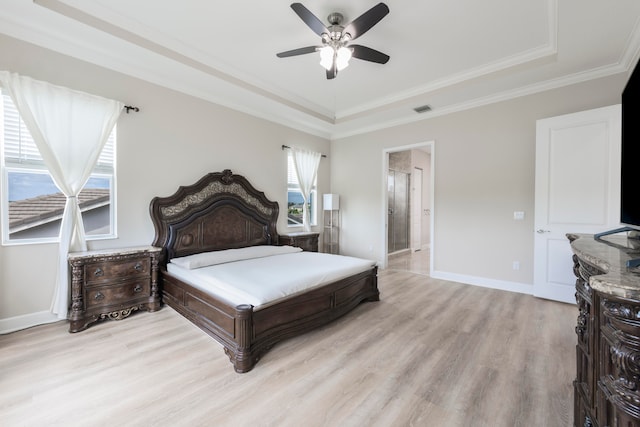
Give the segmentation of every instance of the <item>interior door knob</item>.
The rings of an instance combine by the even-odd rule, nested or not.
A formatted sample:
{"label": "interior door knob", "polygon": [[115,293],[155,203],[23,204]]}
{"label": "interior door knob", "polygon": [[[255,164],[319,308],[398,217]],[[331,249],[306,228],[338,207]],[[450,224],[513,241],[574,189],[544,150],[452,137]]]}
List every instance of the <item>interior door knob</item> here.
{"label": "interior door knob", "polygon": [[552,231],[548,230],[539,229],[535,231],[539,234],[549,233]]}

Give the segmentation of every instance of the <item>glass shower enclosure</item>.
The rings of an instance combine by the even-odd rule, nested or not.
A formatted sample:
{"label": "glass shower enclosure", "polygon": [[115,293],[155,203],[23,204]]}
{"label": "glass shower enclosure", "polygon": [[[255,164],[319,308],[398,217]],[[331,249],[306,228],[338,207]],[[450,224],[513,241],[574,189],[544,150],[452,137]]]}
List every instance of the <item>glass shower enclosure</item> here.
{"label": "glass shower enclosure", "polygon": [[404,250],[409,248],[409,204],[410,174],[390,169],[389,168],[388,176],[388,253]]}

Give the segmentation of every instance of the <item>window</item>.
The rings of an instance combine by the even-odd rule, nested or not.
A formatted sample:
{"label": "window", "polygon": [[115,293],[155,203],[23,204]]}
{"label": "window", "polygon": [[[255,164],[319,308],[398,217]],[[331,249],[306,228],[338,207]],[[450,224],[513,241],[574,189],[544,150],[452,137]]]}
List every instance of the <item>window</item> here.
{"label": "window", "polygon": [[[288,166],[288,178],[287,217],[288,219],[287,224],[292,227],[297,226],[302,226],[303,222],[303,199],[296,173],[292,155],[289,151],[287,160]],[[317,182],[315,182],[311,194],[309,203],[310,209],[310,216],[309,220],[311,225],[316,225],[317,188]]]}
{"label": "window", "polygon": [[[60,225],[66,199],[55,185],[31,136],[10,97],[3,92],[0,107],[0,156],[2,189],[0,202],[2,213],[2,235],[4,244],[53,242],[58,240]],[[85,232],[88,239],[115,237],[115,207],[114,198],[116,130],[114,128],[87,183],[78,198],[83,217]]]}

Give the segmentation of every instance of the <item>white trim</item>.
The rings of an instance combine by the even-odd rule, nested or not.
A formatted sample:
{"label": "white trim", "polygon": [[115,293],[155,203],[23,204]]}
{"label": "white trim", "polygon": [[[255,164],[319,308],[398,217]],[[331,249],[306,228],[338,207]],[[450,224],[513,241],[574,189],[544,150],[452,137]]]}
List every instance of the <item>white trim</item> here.
{"label": "white trim", "polygon": [[536,287],[532,294],[536,297],[550,300],[563,302],[572,304],[576,304],[576,298],[575,296],[576,292],[575,287],[571,286],[571,287],[564,285],[551,283],[546,285],[544,289],[539,289],[539,287]]}
{"label": "white trim", "polygon": [[407,91],[401,93],[397,93],[385,98],[380,98],[370,103],[354,107],[340,112],[336,112],[336,122],[344,122],[368,112],[406,101],[413,98],[439,90],[452,87],[473,80],[488,76],[530,62],[537,61],[557,55],[557,51],[554,46],[550,45],[533,49],[511,57],[503,58],[498,61],[480,66],[473,69],[454,74],[442,79],[433,81],[425,85],[413,88]]}
{"label": "white trim", "polygon": [[430,264],[429,262],[430,276],[433,272],[434,268],[434,251],[431,249],[435,248],[435,223],[434,219],[435,215],[435,188],[436,166],[435,160],[436,144],[434,139],[428,142],[431,148],[430,153],[430,204],[429,208],[430,212],[430,233],[429,250]]}
{"label": "white trim", "polygon": [[589,81],[629,71],[626,66],[618,63],[612,66],[602,67],[536,83],[473,99],[433,110],[427,113],[413,115],[379,122],[368,126],[361,126],[356,129],[332,132],[331,139],[335,140],[403,125],[447,115],[514,99]]}
{"label": "white trim", "polygon": [[432,270],[430,274],[431,278],[435,279],[444,280],[471,285],[494,289],[533,295],[533,285],[529,284],[492,279],[481,277],[464,275],[453,273]]}
{"label": "white trim", "polygon": [[0,334],[5,334],[16,331],[25,329],[36,326],[60,321],[57,316],[48,311],[43,311],[2,319],[0,319]]}

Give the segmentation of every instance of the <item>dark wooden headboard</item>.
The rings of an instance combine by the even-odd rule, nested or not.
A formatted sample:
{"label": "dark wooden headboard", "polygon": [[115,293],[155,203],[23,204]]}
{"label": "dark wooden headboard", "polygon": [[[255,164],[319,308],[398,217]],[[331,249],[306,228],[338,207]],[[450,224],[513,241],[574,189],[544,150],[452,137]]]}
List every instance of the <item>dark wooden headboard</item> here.
{"label": "dark wooden headboard", "polygon": [[193,185],[179,187],[174,195],[167,197],[155,197],[150,203],[150,213],[155,229],[153,245],[165,248],[164,260],[197,253],[259,245],[279,244],[276,226],[279,210],[278,203],[267,199],[264,193],[254,188],[244,176],[234,174],[228,169],[221,172],[209,173]]}

